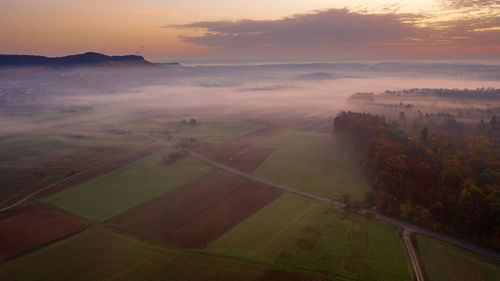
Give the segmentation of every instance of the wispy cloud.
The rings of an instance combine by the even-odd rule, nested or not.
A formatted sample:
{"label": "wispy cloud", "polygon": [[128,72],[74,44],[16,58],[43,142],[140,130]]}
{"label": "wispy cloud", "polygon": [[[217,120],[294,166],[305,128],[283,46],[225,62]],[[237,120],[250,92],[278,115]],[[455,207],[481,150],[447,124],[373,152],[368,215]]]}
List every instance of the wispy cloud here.
{"label": "wispy cloud", "polygon": [[446,5],[446,6],[454,8],[475,7],[485,7],[489,6],[500,5],[500,1],[496,0],[442,0],[440,1]]}
{"label": "wispy cloud", "polygon": [[250,54],[259,53],[318,53],[344,55],[348,54],[364,56],[368,53],[377,54],[389,54],[396,50],[403,53],[402,48],[425,48],[429,51],[434,46],[446,46],[461,47],[460,44],[467,44],[466,48],[476,47],[480,45],[497,46],[500,52],[500,41],[497,28],[500,24],[500,19],[496,17],[471,16],[471,17],[443,19],[434,22],[424,15],[420,14],[399,14],[395,13],[377,14],[369,14],[354,12],[344,9],[330,9],[304,14],[300,14],[276,20],[204,21],[181,25],[168,25],[163,27],[180,29],[192,31],[197,30],[196,35],[180,35],[181,40],[198,45],[213,47],[222,52],[237,52]]}
{"label": "wispy cloud", "polygon": [[331,48],[344,49],[349,48],[354,44],[366,46],[371,46],[404,41],[408,38],[425,36],[426,28],[416,28],[411,22],[415,16],[390,14],[363,14],[351,12],[345,9],[332,9],[308,14],[301,14],[277,20],[251,20],[229,21],[212,21],[198,22],[182,25],[168,25],[167,28],[200,29],[206,30],[201,36],[180,36],[183,40],[194,44],[215,47],[227,50],[261,50],[289,48],[302,49],[326,49]]}

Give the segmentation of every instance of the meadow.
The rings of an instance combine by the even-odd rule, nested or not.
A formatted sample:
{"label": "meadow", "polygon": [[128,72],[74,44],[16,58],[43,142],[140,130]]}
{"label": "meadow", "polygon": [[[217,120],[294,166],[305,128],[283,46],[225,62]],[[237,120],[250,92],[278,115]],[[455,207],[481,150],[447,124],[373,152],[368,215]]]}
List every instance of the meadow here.
{"label": "meadow", "polygon": [[423,235],[417,234],[415,237],[415,241],[418,257],[423,268],[424,278],[430,281],[470,281],[489,280],[496,281],[500,280],[500,262],[477,254],[450,244]]}
{"label": "meadow", "polygon": [[251,123],[234,121],[226,119],[216,119],[210,120],[198,119],[199,125],[191,126],[181,129],[181,131],[175,135],[179,137],[192,137],[199,141],[215,143],[221,143],[237,137],[251,133],[264,128],[264,126],[253,124]]}
{"label": "meadow", "polygon": [[351,280],[412,280],[412,270],[403,244],[399,235],[400,229],[378,221],[367,219],[363,217],[337,209],[323,203],[286,193],[278,199],[210,244],[205,250],[210,253],[226,256],[241,257],[249,260],[273,264],[295,269],[319,273],[321,277],[328,279],[343,278]]}
{"label": "meadow", "polygon": [[[128,130],[146,132],[161,138],[167,137],[168,133],[172,135],[177,139],[193,137],[198,141],[204,142],[219,143],[235,138],[239,136],[248,134],[263,128],[264,126],[251,123],[207,116],[201,116],[197,117],[180,115],[174,115],[150,113],[148,117],[148,113],[144,113],[140,116],[138,115],[126,122],[120,122],[122,127]],[[184,119],[187,123],[192,118],[197,121],[197,125],[181,124]]]}
{"label": "meadow", "polygon": [[295,131],[289,130],[266,139],[256,146],[261,147],[267,147],[275,149],[271,155],[254,171],[253,175],[288,186],[319,195],[337,199],[341,199],[343,194],[350,194],[353,199],[361,200],[370,187],[359,166],[351,156],[344,150],[339,145],[331,135],[327,134],[303,131]]}
{"label": "meadow", "polygon": [[327,209],[327,205],[312,200],[288,193],[284,193],[281,197],[261,210],[257,213],[226,233],[210,244],[205,250],[211,253],[221,255],[239,257],[264,262],[272,263],[274,260],[282,251],[299,234],[301,229],[317,216]]}
{"label": "meadow", "polygon": [[412,270],[401,236],[401,229],[397,227],[331,207],[312,220],[303,228],[298,236],[284,250],[276,259],[275,263],[301,269],[305,269],[321,273],[326,278],[340,277],[353,280],[413,280]]}

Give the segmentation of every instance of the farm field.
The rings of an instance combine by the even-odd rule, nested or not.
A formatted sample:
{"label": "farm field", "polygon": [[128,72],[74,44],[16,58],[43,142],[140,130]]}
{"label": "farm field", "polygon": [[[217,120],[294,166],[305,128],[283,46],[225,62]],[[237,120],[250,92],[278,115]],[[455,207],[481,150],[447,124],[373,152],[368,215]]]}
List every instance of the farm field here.
{"label": "farm field", "polygon": [[236,225],[278,197],[280,192],[225,173],[219,172],[200,178],[181,187],[159,198],[132,210],[110,221],[110,224],[121,230],[138,235],[177,246],[191,248],[203,248],[210,242]]}
{"label": "farm field", "polygon": [[215,143],[221,143],[241,136],[246,135],[264,128],[263,126],[250,123],[233,121],[226,119],[207,120],[199,119],[200,124],[195,126],[189,126],[183,129],[178,133],[174,135],[177,137],[192,137],[199,141]]}
{"label": "farm field", "polygon": [[221,255],[238,257],[265,262],[272,263],[275,259],[289,243],[291,243],[304,227],[312,220],[326,210],[328,205],[288,193],[284,193],[281,197],[258,212],[254,215],[226,233],[210,244],[206,249],[208,252]]}
{"label": "farm field", "polygon": [[[243,157],[245,159],[239,159],[245,162],[250,162],[254,169],[272,152],[272,148],[257,148],[252,146],[257,144],[263,140],[279,132],[279,130],[272,128],[266,128],[268,127],[231,139],[222,143],[200,142],[194,149],[195,151],[213,160],[221,163],[230,164],[238,159],[234,159]],[[248,149],[253,149],[253,154],[245,153]],[[248,165],[244,163],[239,163],[246,167]],[[239,154],[244,153],[244,156]],[[248,166],[247,169],[252,167]]]}
{"label": "farm field", "polygon": [[126,154],[121,157],[118,157],[83,172],[66,179],[59,182],[47,189],[37,194],[36,198],[43,198],[72,187],[81,184],[94,178],[96,178],[109,172],[127,165],[151,154],[159,151],[165,148],[165,145],[160,143],[157,143],[150,145],[143,148]]}
{"label": "farm field", "polygon": [[39,204],[31,204],[6,212],[0,213],[0,261],[19,254],[44,244],[64,237],[75,232],[82,230],[90,225],[65,214],[59,212],[47,206]]}
{"label": "farm field", "polygon": [[100,126],[88,126],[82,125],[77,128],[61,128],[44,130],[8,138],[0,140],[0,207],[13,203],[27,195],[67,176],[97,165],[105,161],[149,144],[151,140],[142,137],[106,131]]}
{"label": "farm field", "polygon": [[303,228],[298,236],[281,253],[275,260],[277,264],[319,272],[326,278],[340,277],[353,280],[413,280],[413,273],[406,250],[400,235],[401,230],[397,227],[338,209],[330,208],[320,215],[313,219]]}
{"label": "farm field", "polygon": [[168,153],[167,149],[115,170],[89,181],[41,200],[65,211],[92,221],[103,221],[108,219],[155,197],[172,190],[198,177],[210,172],[212,168],[204,163],[190,157],[179,160],[171,164],[164,163],[161,158]]}
{"label": "farm field", "polygon": [[257,147],[275,148],[274,152],[254,171],[253,175],[278,183],[319,195],[332,198],[339,199],[345,194],[350,194],[353,199],[361,200],[370,187],[360,168],[353,158],[337,144],[331,135],[319,133],[302,131],[285,131],[262,141]]}
{"label": "farm field", "polygon": [[228,165],[239,170],[247,173],[251,173],[258,168],[261,163],[275,150],[271,148],[255,147],[250,147],[245,151],[237,156],[233,160],[228,163]]}
{"label": "farm field", "polygon": [[[72,162],[77,170],[80,165],[88,166],[87,162],[81,161],[75,163],[74,158],[83,154],[87,154],[92,152],[102,154],[108,151],[118,154],[125,149],[131,149],[139,147],[152,142],[151,140],[140,136],[126,133],[116,129],[112,130],[105,126],[81,124],[70,128],[60,128],[43,130],[25,134],[0,140],[0,153],[2,156],[0,164],[5,165],[9,164],[14,165],[41,165],[49,163],[53,165],[66,165]],[[82,159],[86,161],[90,159]]]}
{"label": "farm field", "polygon": [[205,251],[218,255],[240,257],[250,260],[316,272],[320,272],[325,279],[344,278],[350,280],[412,280],[412,269],[402,241],[399,235],[400,229],[378,221],[372,220],[337,209],[333,209],[326,204],[290,194],[284,194],[277,200],[208,245]]}
{"label": "farm field", "polygon": [[9,261],[0,266],[0,280],[23,281],[34,280],[38,281],[77,280],[217,280],[225,281],[240,280],[259,280],[263,281],[282,280],[320,280],[298,274],[283,272],[276,268],[250,263],[233,259],[213,256],[168,248],[134,239],[130,237],[102,227],[93,227],[81,233],[24,256]]}
{"label": "farm field", "polygon": [[[111,134],[111,138],[93,139],[69,130],[62,135],[34,140],[45,147],[64,147],[65,138],[74,139],[79,154],[95,149],[88,157],[94,165],[119,154],[130,153],[128,160],[103,165],[103,169],[73,177],[38,196],[36,200],[54,208],[37,203],[29,205],[41,209],[38,213],[42,219],[31,213],[20,213],[17,220],[3,225],[14,232],[20,221],[29,226],[29,231],[19,231],[8,236],[22,238],[7,244],[13,247],[1,252],[11,253],[0,259],[9,259],[0,266],[0,280],[64,280],[76,276],[82,280],[135,280],[139,279],[172,280],[244,280],[318,280],[295,273],[309,274],[328,280],[412,280],[413,272],[397,227],[340,210],[321,202],[269,188],[215,168],[189,156],[168,165],[163,159],[171,150],[144,137],[131,134],[111,126],[103,126],[103,134]],[[197,126],[184,127],[172,136],[176,139],[192,136],[199,141],[193,150],[209,158],[261,178],[323,196],[339,199],[348,192],[354,200],[360,200],[370,188],[356,162],[338,146],[331,135],[312,131],[282,130],[223,119],[212,119]],[[28,153],[19,160],[17,177],[36,178],[40,187],[67,176],[69,159],[77,154],[72,154],[54,157],[54,162],[41,162],[46,167],[43,185],[25,164],[31,161]],[[498,274],[498,268],[487,259],[467,271],[476,280],[489,280]],[[137,129],[157,136],[168,120],[160,118],[147,127],[150,131],[137,125]],[[30,143],[15,144],[19,137],[7,139],[0,152],[32,147]],[[446,271],[447,279],[442,279],[442,268],[426,271],[429,280],[461,280]],[[107,145],[108,140],[121,137],[130,138],[123,146]],[[71,167],[86,168],[81,157],[76,157]],[[64,229],[55,227],[38,231],[46,225],[65,225]],[[437,255],[433,244],[425,253]],[[105,222],[88,229],[90,222]],[[447,265],[434,261],[434,267]],[[31,233],[38,233],[41,238],[34,236],[27,237]],[[20,175],[21,167],[27,171]],[[42,148],[36,153],[46,153]],[[8,258],[29,251],[24,255]]]}
{"label": "farm field", "polygon": [[415,238],[417,252],[423,270],[425,280],[434,281],[470,281],[489,280],[496,281],[500,280],[500,262],[477,254],[450,244],[423,235],[417,234]]}
{"label": "farm field", "polygon": [[[2,166],[0,169],[0,208],[8,206],[20,200],[29,194],[41,189],[63,178],[69,173],[67,168],[63,167],[55,167],[23,166]],[[43,172],[43,176],[41,176],[40,172]]]}

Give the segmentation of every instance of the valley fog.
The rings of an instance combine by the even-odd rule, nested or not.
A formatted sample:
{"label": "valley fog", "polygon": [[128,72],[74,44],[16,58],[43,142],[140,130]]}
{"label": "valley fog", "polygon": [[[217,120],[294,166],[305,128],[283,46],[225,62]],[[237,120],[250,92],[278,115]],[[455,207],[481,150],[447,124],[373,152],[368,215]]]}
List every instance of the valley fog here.
{"label": "valley fog", "polygon": [[[378,71],[373,71],[373,65],[336,65],[283,65],[261,66],[207,66],[193,67],[175,66],[140,68],[63,68],[59,69],[39,68],[21,68],[3,69],[0,78],[3,82],[0,88],[3,93],[1,126],[3,135],[15,134],[23,131],[80,122],[116,123],[139,117],[144,118],[157,115],[176,116],[214,116],[236,118],[296,127],[307,121],[315,120],[319,130],[326,131],[331,128],[331,120],[339,111],[355,109],[347,100],[350,95],[360,92],[382,93],[387,90],[393,91],[416,88],[435,88],[468,89],[500,87],[500,80],[495,79],[498,68],[490,65],[469,67],[449,65],[439,67],[432,65],[416,64],[414,73],[402,64],[395,64]],[[45,108],[68,113],[53,119],[47,119],[34,125],[29,118],[18,117],[36,113]],[[26,97],[19,102],[7,99],[10,92],[21,93]],[[71,114],[71,108],[89,108],[82,114]],[[433,69],[424,74],[420,68]]]}
{"label": "valley fog", "polygon": [[[209,264],[218,256],[247,258],[248,245],[256,245],[259,256],[283,241],[276,260],[298,257],[296,264],[305,264],[302,258],[321,259],[326,278],[335,277],[339,259],[330,256],[349,248],[346,261],[362,252],[373,253],[368,265],[350,271],[361,280],[413,280],[405,252],[412,249],[411,230],[497,259],[493,214],[500,175],[495,145],[500,137],[496,116],[500,116],[500,67],[491,65],[413,64],[385,64],[282,65],[250,66],[192,66],[151,64],[146,67],[16,67],[0,69],[0,208],[6,220],[2,225],[9,248],[5,253],[7,274],[12,275],[9,265],[33,256],[27,250],[42,254],[47,250],[68,258],[70,266],[51,263],[51,267],[73,269],[74,259],[95,260],[106,268],[108,262],[100,262],[103,249],[127,233],[127,240],[152,240],[166,250],[172,245],[194,257],[201,251]],[[462,215],[473,214],[476,209],[456,209],[467,194],[480,194],[483,208],[484,212],[465,223]],[[468,178],[451,181],[457,185],[452,192],[439,185],[464,170]],[[55,239],[70,246],[62,253],[50,245],[35,249]],[[372,278],[375,269],[384,268],[388,277]],[[424,179],[432,179],[433,187],[414,187]],[[16,233],[34,235],[39,241],[17,238]],[[484,233],[484,240],[474,241],[475,233]],[[471,193],[464,192],[464,183],[470,184]],[[163,267],[166,254],[157,255]],[[47,225],[53,233],[44,237]],[[459,232],[464,224],[471,231]],[[88,253],[80,247],[95,247]],[[481,224],[472,224],[484,219],[491,220]],[[116,250],[105,249],[112,257]],[[496,276],[496,269],[487,274]]]}

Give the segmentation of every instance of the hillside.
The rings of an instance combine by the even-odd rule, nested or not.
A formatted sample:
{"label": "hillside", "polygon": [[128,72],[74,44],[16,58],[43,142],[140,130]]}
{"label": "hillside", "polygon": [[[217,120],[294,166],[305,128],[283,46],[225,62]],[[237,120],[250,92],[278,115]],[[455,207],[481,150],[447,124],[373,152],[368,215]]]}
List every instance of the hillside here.
{"label": "hillside", "polygon": [[116,56],[108,56],[103,54],[92,52],[88,52],[83,54],[72,55],[61,57],[50,57],[30,55],[0,55],[0,66],[72,66],[93,65],[106,66],[104,65],[115,66],[138,66],[153,65],[141,56],[134,55]]}

